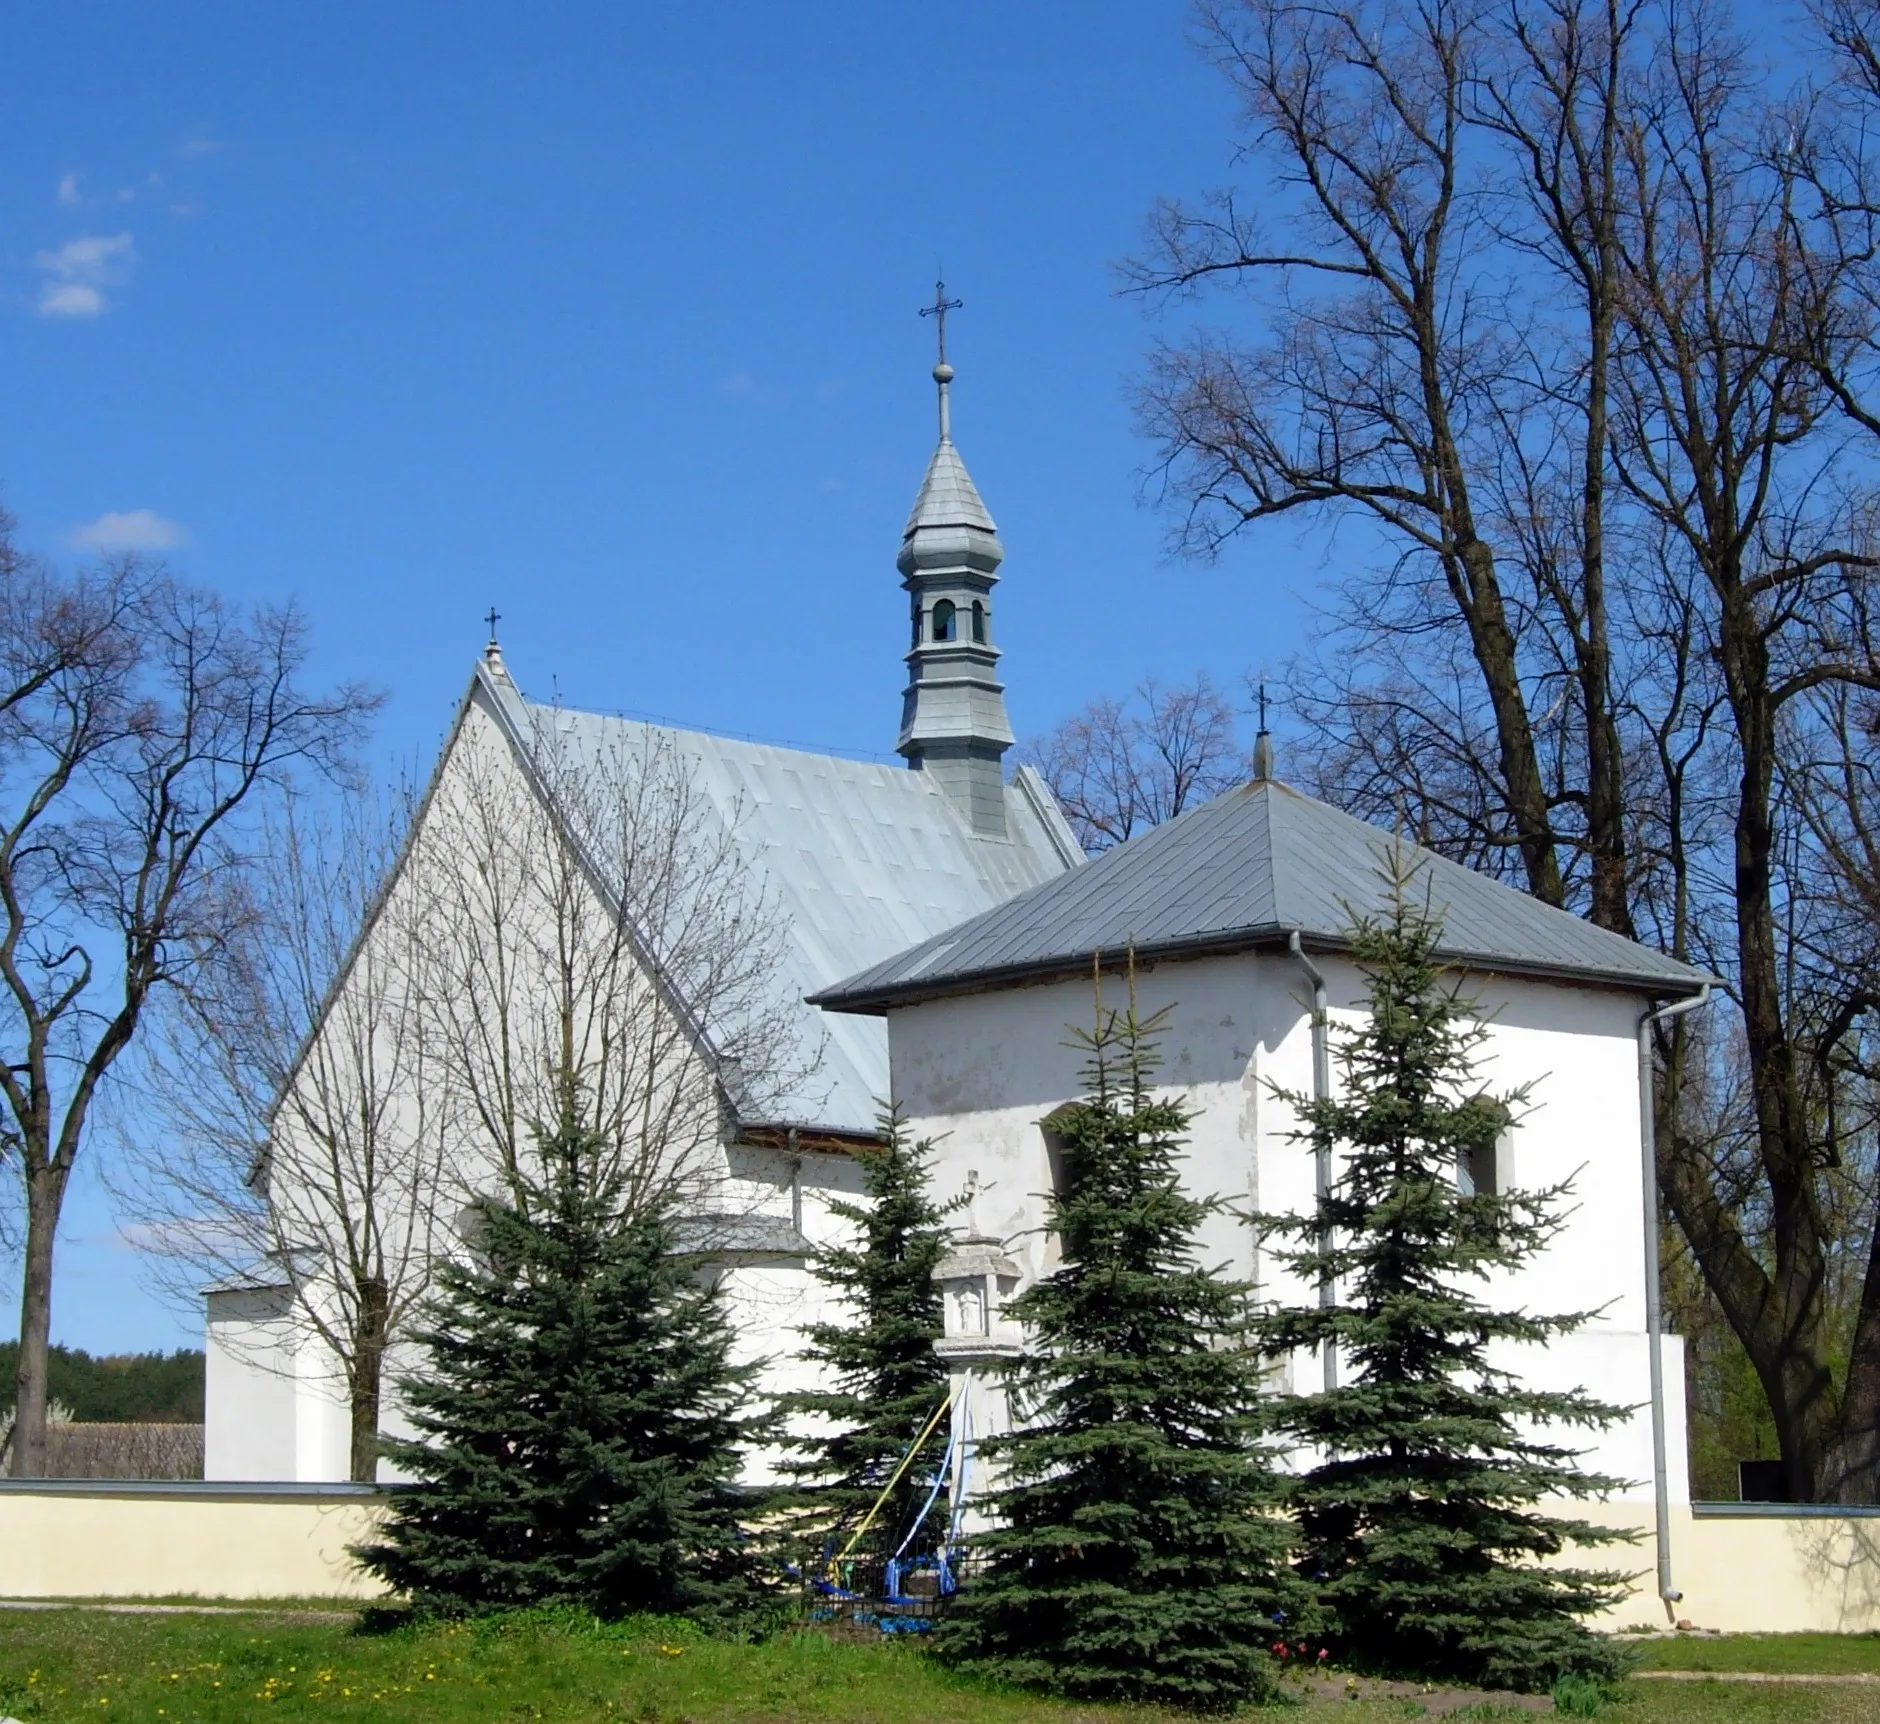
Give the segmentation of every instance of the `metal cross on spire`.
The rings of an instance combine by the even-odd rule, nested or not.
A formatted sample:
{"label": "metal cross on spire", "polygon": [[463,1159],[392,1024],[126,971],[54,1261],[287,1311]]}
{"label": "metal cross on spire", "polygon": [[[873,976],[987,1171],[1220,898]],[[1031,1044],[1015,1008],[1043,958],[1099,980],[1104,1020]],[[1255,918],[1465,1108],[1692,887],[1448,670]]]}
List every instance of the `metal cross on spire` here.
{"label": "metal cross on spire", "polygon": [[497,644],[497,625],[501,618],[501,613],[492,606],[485,618],[489,631],[489,643],[493,646]]}
{"label": "metal cross on spire", "polygon": [[946,297],[944,280],[936,281],[936,297],[933,305],[920,308],[920,316],[934,316],[937,322],[938,358],[932,374],[938,388],[939,437],[942,443],[950,442],[950,416],[949,385],[954,373],[946,358],[945,325],[947,311],[960,308],[964,302],[957,298],[950,300]]}
{"label": "metal cross on spire", "polygon": [[947,366],[945,339],[945,324],[948,311],[963,308],[963,300],[956,298],[950,300],[946,298],[944,280],[936,281],[936,298],[933,305],[920,308],[920,316],[934,316],[937,321],[938,353],[936,369]]}

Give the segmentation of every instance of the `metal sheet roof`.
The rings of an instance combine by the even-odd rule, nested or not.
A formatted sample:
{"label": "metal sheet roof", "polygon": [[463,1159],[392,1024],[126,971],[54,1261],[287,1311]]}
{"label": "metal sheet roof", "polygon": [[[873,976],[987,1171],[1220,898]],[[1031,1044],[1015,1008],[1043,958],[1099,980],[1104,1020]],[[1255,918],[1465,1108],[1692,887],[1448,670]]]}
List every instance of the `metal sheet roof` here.
{"label": "metal sheet roof", "polygon": [[775,1120],[842,1131],[871,1132],[890,1087],[885,1025],[852,1018],[826,1018],[805,996],[1061,873],[1080,859],[1074,839],[1041,780],[1024,767],[1006,789],[1008,839],[979,837],[934,777],[901,768],[523,702],[506,680],[484,682],[517,721],[568,728],[582,744],[636,748],[653,736],[687,762],[738,846],[775,895],[788,944],[777,982],[798,1012],[809,1048],[825,1037],[823,1064],[801,1093],[779,1099]]}
{"label": "metal sheet roof", "polygon": [[943,437],[931,458],[903,532],[904,539],[925,528],[968,526],[990,534],[997,530],[952,440]]}
{"label": "metal sheet roof", "polygon": [[[1319,949],[1339,949],[1355,917],[1380,914],[1389,906],[1381,865],[1392,836],[1274,780],[1246,785],[1119,845],[1093,861],[860,972],[814,997],[817,1003],[843,1013],[880,1013],[890,1005],[1069,973],[1090,963],[1093,953],[1149,957],[1243,949],[1282,939],[1293,929]],[[1444,923],[1444,956],[1479,968],[1590,981],[1662,996],[1691,992],[1706,979],[1701,972],[1418,847],[1405,844],[1422,866],[1433,909]]]}

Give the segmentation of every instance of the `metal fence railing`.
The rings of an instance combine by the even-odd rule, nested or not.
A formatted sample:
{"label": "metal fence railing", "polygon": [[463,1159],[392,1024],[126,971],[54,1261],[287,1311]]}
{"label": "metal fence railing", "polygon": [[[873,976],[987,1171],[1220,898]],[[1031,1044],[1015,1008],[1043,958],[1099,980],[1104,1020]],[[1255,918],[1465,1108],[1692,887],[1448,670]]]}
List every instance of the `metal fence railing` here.
{"label": "metal fence railing", "polygon": [[844,1622],[888,1632],[922,1632],[946,1612],[957,1595],[978,1573],[984,1562],[969,1551],[957,1547],[942,1557],[933,1553],[898,1562],[872,1557],[847,1558],[811,1573],[806,1583],[806,1606],[813,1621]]}

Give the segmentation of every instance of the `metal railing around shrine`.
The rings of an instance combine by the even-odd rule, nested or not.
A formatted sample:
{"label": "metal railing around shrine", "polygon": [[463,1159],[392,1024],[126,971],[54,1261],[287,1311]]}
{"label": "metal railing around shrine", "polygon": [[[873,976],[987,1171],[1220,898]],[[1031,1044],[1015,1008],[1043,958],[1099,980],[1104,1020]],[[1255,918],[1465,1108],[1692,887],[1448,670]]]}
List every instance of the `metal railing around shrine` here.
{"label": "metal railing around shrine", "polygon": [[942,1559],[930,1554],[917,1559],[895,1562],[876,1557],[846,1558],[811,1575],[805,1585],[805,1610],[812,1621],[849,1625],[887,1633],[928,1631],[985,1565],[969,1550],[956,1548]]}

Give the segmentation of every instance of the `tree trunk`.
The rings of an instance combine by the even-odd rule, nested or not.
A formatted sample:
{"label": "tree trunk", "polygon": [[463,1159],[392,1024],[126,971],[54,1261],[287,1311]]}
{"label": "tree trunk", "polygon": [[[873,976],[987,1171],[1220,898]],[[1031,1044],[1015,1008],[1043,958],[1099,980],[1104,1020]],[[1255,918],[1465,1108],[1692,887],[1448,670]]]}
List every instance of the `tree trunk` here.
{"label": "tree trunk", "polygon": [[1469,532],[1457,554],[1466,578],[1468,598],[1466,617],[1476,661],[1482,673],[1495,721],[1500,767],[1510,813],[1514,816],[1529,894],[1555,907],[1565,907],[1565,892],[1539,760],[1518,667],[1514,641],[1489,546]]}
{"label": "tree trunk", "polygon": [[15,1418],[10,1457],[11,1477],[36,1478],[45,1476],[48,1397],[48,1365],[54,1246],[65,1178],[56,1168],[35,1167],[27,1178],[27,1236],[21,1288],[19,1346],[15,1393]]}
{"label": "tree trunk", "polygon": [[355,1329],[349,1400],[350,1422],[350,1478],[356,1482],[376,1482],[379,1453],[383,1362],[388,1340],[389,1302],[387,1286],[383,1279],[365,1278],[358,1286],[359,1308]]}
{"label": "tree trunk", "polygon": [[1870,1238],[1862,1300],[1854,1331],[1840,1409],[1840,1434],[1827,1459],[1827,1494],[1834,1502],[1871,1504],[1880,1501],[1880,1229],[1874,1229]]}
{"label": "tree trunk", "polygon": [[[1587,841],[1591,867],[1589,920],[1631,939],[1635,936],[1627,864],[1624,753],[1611,699],[1611,663],[1605,569],[1606,453],[1609,430],[1609,384],[1613,328],[1612,293],[1616,249],[1609,209],[1601,214],[1598,268],[1587,289],[1591,306],[1581,522],[1583,624],[1575,632],[1577,668],[1586,725],[1587,770]],[[1609,190],[1612,176],[1611,101],[1602,133],[1602,190]]]}
{"label": "tree trunk", "polygon": [[1826,1264],[1808,1123],[1784,1001],[1774,905],[1775,824],[1773,811],[1776,723],[1767,646],[1755,609],[1730,573],[1719,579],[1719,653],[1741,753],[1734,837],[1734,891],[1739,979],[1753,1112],[1769,1187],[1773,1272],[1753,1310],[1732,1312],[1747,1351],[1765,1387],[1775,1419],[1789,1489],[1797,1501],[1818,1501],[1827,1485],[1828,1455],[1836,1437],[1832,1371],[1827,1363],[1824,1300]]}

